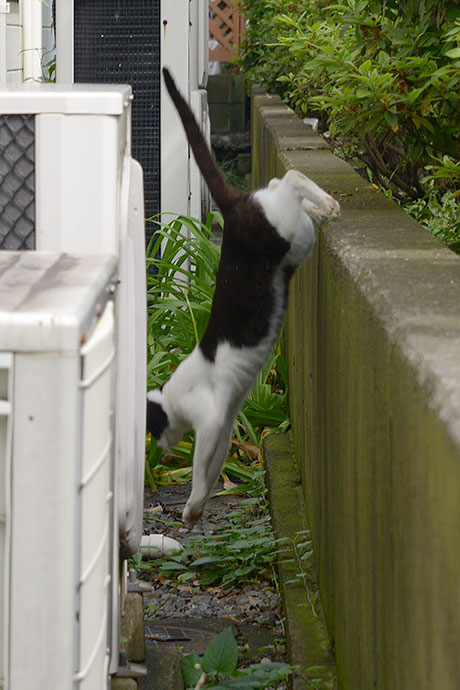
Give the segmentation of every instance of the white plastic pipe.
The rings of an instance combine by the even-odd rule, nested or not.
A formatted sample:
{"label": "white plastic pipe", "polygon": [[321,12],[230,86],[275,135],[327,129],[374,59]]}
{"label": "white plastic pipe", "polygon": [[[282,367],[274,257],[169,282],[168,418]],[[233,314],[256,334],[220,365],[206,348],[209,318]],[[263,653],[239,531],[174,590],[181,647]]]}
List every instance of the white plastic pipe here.
{"label": "white plastic pipe", "polygon": [[74,0],[56,0],[56,83],[72,84],[74,80]]}
{"label": "white plastic pipe", "polygon": [[4,87],[6,84],[6,72],[7,68],[6,61],[6,15],[9,10],[9,3],[0,0],[0,87]]}
{"label": "white plastic pipe", "polygon": [[159,558],[170,555],[175,552],[179,551],[183,548],[179,542],[172,538],[159,534],[142,535],[141,539],[140,552],[144,558],[148,559]]}
{"label": "white plastic pipe", "polygon": [[42,7],[41,0],[21,0],[20,5],[22,14],[23,32],[23,76],[24,82],[38,80],[42,77],[41,66],[42,28]]}

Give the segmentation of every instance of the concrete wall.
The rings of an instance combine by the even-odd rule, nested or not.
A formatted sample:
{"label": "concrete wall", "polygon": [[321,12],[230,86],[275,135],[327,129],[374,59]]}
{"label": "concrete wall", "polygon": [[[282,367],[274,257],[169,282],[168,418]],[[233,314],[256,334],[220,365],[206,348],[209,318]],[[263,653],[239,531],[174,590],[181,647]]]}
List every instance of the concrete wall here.
{"label": "concrete wall", "polygon": [[334,642],[340,690],[458,690],[460,686],[460,258],[444,247],[395,205],[363,180],[347,164],[333,156],[324,145],[278,98],[253,92],[253,170],[256,186],[295,167],[335,195],[342,205],[342,219],[321,229],[314,251],[291,284],[287,329],[292,423],[309,520],[315,544],[323,606],[331,638]]}

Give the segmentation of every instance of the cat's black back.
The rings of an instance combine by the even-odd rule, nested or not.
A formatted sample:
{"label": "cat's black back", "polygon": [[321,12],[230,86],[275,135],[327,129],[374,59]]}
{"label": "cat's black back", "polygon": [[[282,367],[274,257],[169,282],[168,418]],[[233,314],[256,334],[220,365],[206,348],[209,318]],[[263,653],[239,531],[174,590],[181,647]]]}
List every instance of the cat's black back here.
{"label": "cat's black back", "polygon": [[[219,342],[226,341],[236,347],[255,346],[269,333],[275,300],[273,278],[290,245],[269,222],[261,206],[249,195],[238,192],[228,184],[213,157],[189,106],[178,90],[168,70],[164,67],[163,72],[166,86],[182,121],[187,138],[194,154],[195,159],[215,201],[221,210],[224,218],[224,227],[221,257],[216,277],[216,285],[209,323],[199,346],[206,358],[213,362]],[[285,298],[291,271],[284,271]]]}

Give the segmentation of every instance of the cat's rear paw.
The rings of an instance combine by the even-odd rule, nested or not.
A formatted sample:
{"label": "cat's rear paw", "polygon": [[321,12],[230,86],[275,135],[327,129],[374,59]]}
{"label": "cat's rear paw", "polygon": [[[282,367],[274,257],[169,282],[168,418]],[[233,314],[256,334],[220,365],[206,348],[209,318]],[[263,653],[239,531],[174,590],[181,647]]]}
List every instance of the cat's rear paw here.
{"label": "cat's rear paw", "polygon": [[304,198],[302,202],[302,206],[304,211],[312,218],[316,220],[317,222],[321,223],[327,220],[327,216],[319,206],[308,200]]}
{"label": "cat's rear paw", "polygon": [[338,202],[331,196],[325,192],[325,196],[322,200],[321,207],[326,219],[331,221],[336,220],[340,216],[341,212],[340,206]]}
{"label": "cat's rear paw", "polygon": [[203,515],[203,509],[196,505],[192,504],[188,501],[182,512],[182,518],[183,520],[189,528],[192,528],[198,520]]}
{"label": "cat's rear paw", "polygon": [[337,201],[324,192],[324,197],[322,196],[316,203],[304,198],[302,203],[304,211],[311,217],[320,223],[329,220],[333,221],[340,216],[340,206]]}

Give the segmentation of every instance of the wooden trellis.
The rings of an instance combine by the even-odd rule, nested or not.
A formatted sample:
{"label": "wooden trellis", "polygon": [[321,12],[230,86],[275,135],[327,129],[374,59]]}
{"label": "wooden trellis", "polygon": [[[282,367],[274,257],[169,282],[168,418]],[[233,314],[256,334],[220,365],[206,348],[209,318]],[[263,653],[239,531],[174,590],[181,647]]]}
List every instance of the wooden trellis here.
{"label": "wooden trellis", "polygon": [[236,56],[245,27],[245,22],[243,17],[239,11],[237,0],[209,0],[209,39],[217,41],[218,45],[215,49],[209,51],[209,61],[228,62]]}

